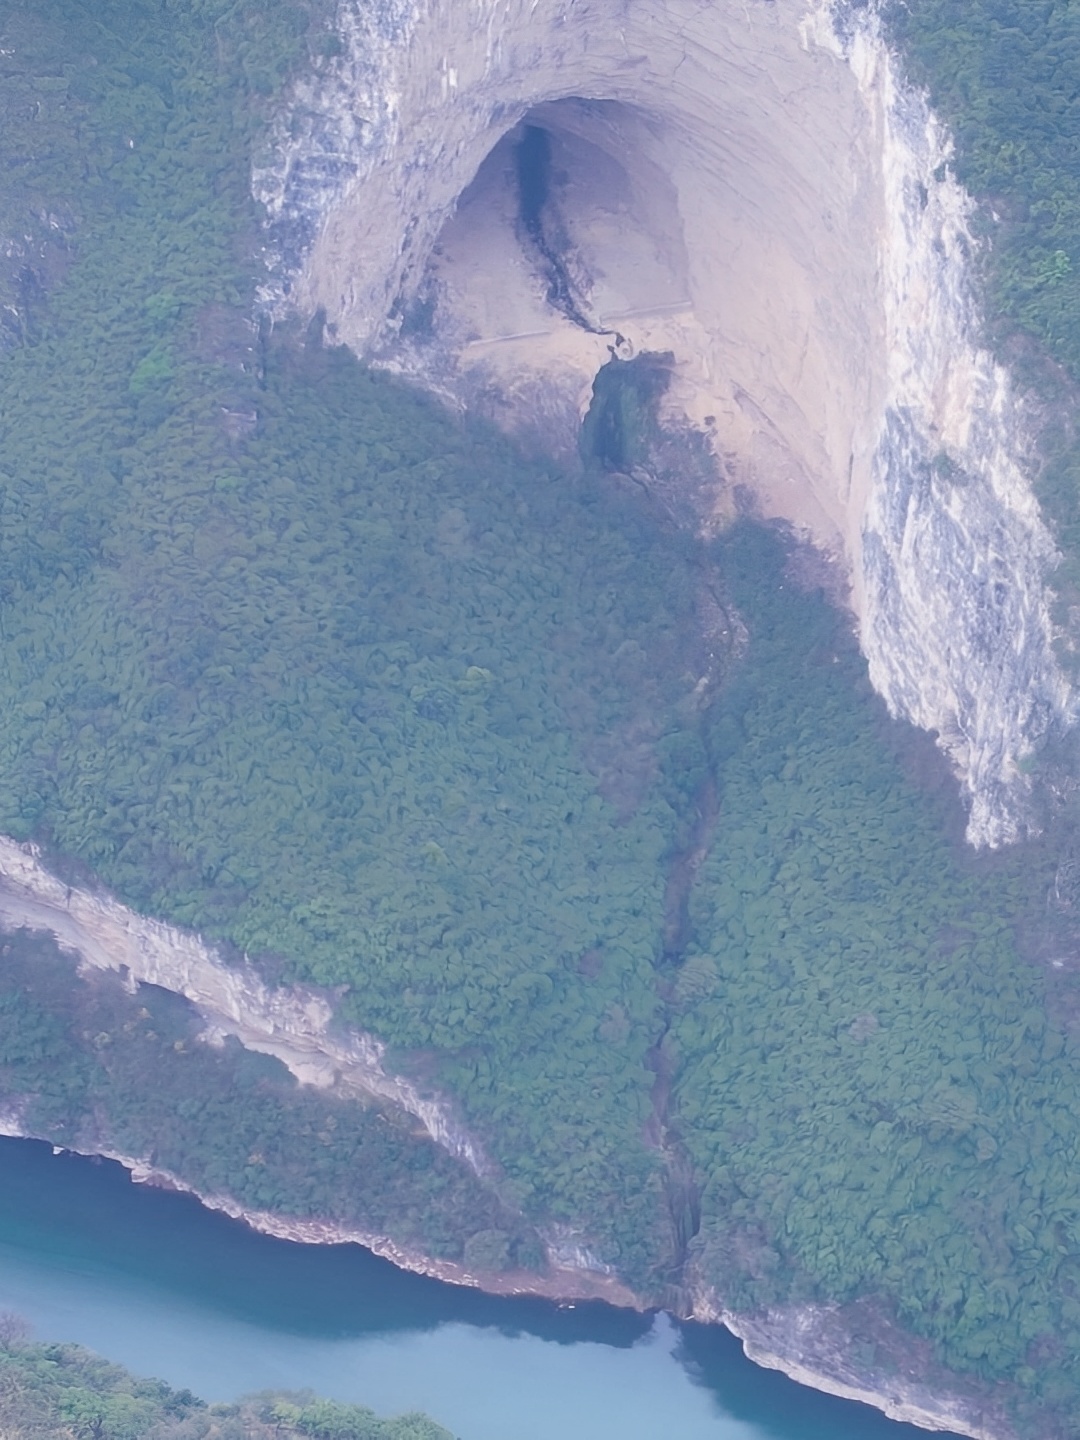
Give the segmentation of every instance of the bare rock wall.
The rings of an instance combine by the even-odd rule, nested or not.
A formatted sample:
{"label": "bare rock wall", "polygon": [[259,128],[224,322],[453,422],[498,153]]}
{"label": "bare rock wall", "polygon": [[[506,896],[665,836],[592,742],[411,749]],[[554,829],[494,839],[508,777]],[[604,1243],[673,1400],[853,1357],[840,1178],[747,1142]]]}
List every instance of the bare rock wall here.
{"label": "bare rock wall", "polygon": [[[675,362],[669,407],[709,439],[717,483],[698,520],[707,530],[732,514],[734,486],[750,490],[762,515],[786,519],[845,568],[873,681],[894,712],[937,732],[971,798],[970,840],[999,845],[1029,828],[1027,760],[1045,737],[1073,720],[1074,703],[1054,658],[1043,576],[1055,553],[1032,496],[1030,443],[1008,375],[979,344],[979,313],[971,278],[970,202],[948,173],[949,140],[920,97],[906,89],[869,13],[797,0],[340,0],[341,55],[301,79],[253,178],[269,219],[267,302],[274,310],[325,311],[330,333],[365,355],[557,448],[571,450],[596,372],[611,354],[670,351]],[[514,154],[522,121],[551,137],[550,239],[563,256],[575,314],[553,303],[541,259],[523,230]]]}

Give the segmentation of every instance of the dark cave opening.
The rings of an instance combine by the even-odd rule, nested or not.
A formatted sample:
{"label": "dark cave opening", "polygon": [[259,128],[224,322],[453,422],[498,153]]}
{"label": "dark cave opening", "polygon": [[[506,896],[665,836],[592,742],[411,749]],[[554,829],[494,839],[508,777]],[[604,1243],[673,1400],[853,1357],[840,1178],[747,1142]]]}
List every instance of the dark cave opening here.
{"label": "dark cave opening", "polygon": [[552,198],[552,140],[550,132],[543,127],[525,123],[515,147],[515,160],[520,218],[527,242],[537,252],[547,289],[546,296],[548,304],[581,329],[593,334],[613,333],[598,326],[588,318],[579,300],[567,260],[568,238],[555,210]]}
{"label": "dark cave opening", "polygon": [[519,193],[521,220],[529,237],[543,249],[543,213],[548,201],[550,189],[552,148],[549,131],[536,125],[525,124],[515,152]]}

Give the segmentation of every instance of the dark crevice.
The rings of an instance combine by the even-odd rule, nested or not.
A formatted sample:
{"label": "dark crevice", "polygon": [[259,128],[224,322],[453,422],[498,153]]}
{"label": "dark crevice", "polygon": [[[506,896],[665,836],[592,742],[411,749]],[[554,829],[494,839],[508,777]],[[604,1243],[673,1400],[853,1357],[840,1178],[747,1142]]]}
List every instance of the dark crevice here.
{"label": "dark crevice", "polygon": [[674,1084],[676,1065],[668,1040],[671,1019],[665,1019],[662,1031],[647,1056],[646,1063],[655,1075],[652,1091],[652,1109],[648,1138],[659,1152],[663,1163],[662,1183],[669,1224],[669,1246],[667,1255],[656,1275],[659,1304],[681,1314],[685,1265],[690,1244],[701,1227],[701,1190],[689,1152],[671,1117],[671,1097]]}
{"label": "dark crevice", "polygon": [[671,855],[665,892],[663,932],[656,959],[657,985],[668,1013],[647,1061],[655,1076],[652,1092],[651,1140],[659,1150],[664,1164],[663,1183],[670,1226],[671,1246],[667,1267],[659,1278],[665,1292],[664,1302],[679,1311],[684,1288],[684,1272],[689,1247],[701,1227],[700,1185],[671,1107],[678,1061],[668,1040],[674,977],[695,937],[689,904],[696,878],[711,841],[719,816],[719,798],[716,783],[710,769],[696,793],[685,839]]}
{"label": "dark crevice", "polygon": [[543,213],[549,199],[551,166],[551,144],[549,132],[538,126],[525,125],[516,152],[521,218],[529,237],[542,249],[545,243],[543,228]]}
{"label": "dark crevice", "polygon": [[[722,809],[717,755],[712,740],[715,722],[712,704],[706,700],[691,722],[700,740],[701,767],[687,791],[679,785],[680,830],[667,856],[663,908],[654,957],[655,987],[662,1006],[661,1021],[645,1060],[654,1077],[644,1140],[660,1157],[668,1230],[668,1250],[654,1272],[657,1302],[678,1314],[686,1311],[685,1263],[701,1223],[701,1184],[681,1131],[675,1104],[679,1062],[671,1031],[677,1014],[679,971],[697,943],[692,898],[702,865],[711,847]],[[682,528],[666,500],[664,481],[669,471],[683,480],[694,472],[699,460],[691,432],[672,432],[660,419],[660,406],[671,380],[674,359],[670,353],[643,352],[630,361],[614,358],[602,367],[594,380],[592,402],[579,434],[579,453],[586,470],[633,481],[645,495],[656,526]],[[703,550],[687,561],[696,569],[702,619],[716,609],[727,616],[729,607],[721,577]],[[717,680],[725,642],[710,632],[702,658],[711,684]],[[531,191],[530,204],[543,206],[543,188]],[[722,632],[726,636],[734,630],[729,619]]]}
{"label": "dark crevice", "polygon": [[686,842],[672,857],[665,888],[663,940],[659,963],[664,970],[672,970],[682,963],[694,935],[690,909],[691,897],[698,871],[707,854],[719,815],[719,799],[715,778],[709,774],[700,788],[695,801],[695,815]]}
{"label": "dark crevice", "polygon": [[623,337],[615,331],[597,326],[585,314],[575,293],[575,286],[564,257],[565,245],[552,222],[551,188],[552,148],[550,132],[540,126],[524,124],[515,150],[520,219],[528,243],[538,256],[542,275],[546,282],[546,302],[576,326],[592,334],[613,336],[617,348],[624,343]]}

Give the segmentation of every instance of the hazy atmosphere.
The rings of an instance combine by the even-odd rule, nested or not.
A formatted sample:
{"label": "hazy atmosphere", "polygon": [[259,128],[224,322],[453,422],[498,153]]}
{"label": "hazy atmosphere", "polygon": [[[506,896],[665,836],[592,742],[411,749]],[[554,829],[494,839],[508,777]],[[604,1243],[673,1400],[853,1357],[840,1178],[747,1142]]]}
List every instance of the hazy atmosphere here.
{"label": "hazy atmosphere", "polygon": [[469,0],[0,0],[0,1280],[0,1434],[94,1440],[913,1440],[917,1427],[980,1440],[1074,1440],[1080,1401],[1080,760],[1080,451],[1074,425],[1080,370],[1080,14],[1067,0]]}

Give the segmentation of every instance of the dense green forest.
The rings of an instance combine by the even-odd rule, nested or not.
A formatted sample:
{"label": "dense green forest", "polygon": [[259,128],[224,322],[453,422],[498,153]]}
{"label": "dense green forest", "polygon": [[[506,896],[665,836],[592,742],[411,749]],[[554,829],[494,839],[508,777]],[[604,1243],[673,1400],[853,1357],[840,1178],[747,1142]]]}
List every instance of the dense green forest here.
{"label": "dense green forest", "polygon": [[1048,1401],[1074,1394],[1080,1315],[1072,1286],[1080,1213],[1071,1177],[1080,1141],[1074,1094],[1080,1040],[1071,1021],[1075,984],[1050,987],[1032,952],[1052,846],[977,860],[949,842],[947,806],[937,814],[915,779],[930,757],[891,751],[856,648],[821,598],[795,606],[775,584],[775,542],[759,532],[726,541],[723,570],[755,640],[709,720],[720,810],[715,836],[692,895],[693,938],[675,980],[676,1016],[669,1039],[679,1064],[676,1116],[701,1178],[701,1231],[690,1248],[707,1274],[722,1275],[737,1306],[888,1294],[905,1324],[933,1341],[952,1368],[1019,1379]]}
{"label": "dense green forest", "polygon": [[174,1390],[160,1381],[139,1379],[76,1345],[33,1343],[17,1316],[0,1315],[0,1433],[24,1440],[454,1440],[448,1431],[418,1413],[385,1420],[363,1406],[323,1400],[308,1394],[264,1394],[233,1404],[208,1405],[186,1390]]}
{"label": "dense green forest", "polygon": [[0,1092],[21,1097],[22,1123],[36,1136],[91,1152],[98,1147],[145,1159],[210,1195],[229,1195],[247,1207],[302,1217],[333,1218],[432,1255],[491,1269],[540,1266],[544,1253],[536,1234],[442,1149],[418,1131],[413,1118],[386,1106],[365,1105],[298,1084],[278,1060],[245,1050],[235,1039],[218,1049],[198,1041],[205,1022],[185,1000],[151,985],[131,995],[111,972],[78,978],[74,961],[43,936],[18,932],[0,941]]}
{"label": "dense green forest", "polygon": [[[1069,967],[1046,965],[1072,945],[1070,883],[1056,865],[1065,829],[999,858],[965,854],[956,797],[929,743],[888,722],[845,624],[803,582],[789,545],[747,523],[709,545],[678,535],[604,468],[566,474],[323,345],[317,323],[306,335],[257,325],[258,217],[248,197],[249,158],[283,77],[333,50],[326,6],[222,0],[8,0],[0,14],[0,200],[13,240],[0,279],[8,349],[0,360],[0,829],[41,843],[56,865],[96,875],[129,902],[247,950],[272,980],[307,980],[336,994],[341,1014],[389,1041],[392,1064],[450,1092],[498,1164],[497,1196],[384,1112],[311,1095],[271,1060],[199,1043],[195,1016],[164,994],[74,980],[70,961],[32,937],[10,937],[0,961],[0,1083],[40,1132],[61,1142],[96,1125],[116,1145],[253,1205],[338,1216],[488,1268],[542,1263],[536,1226],[566,1225],[651,1299],[678,1297],[686,1260],[736,1306],[877,1296],[957,1369],[1015,1385],[1028,1432],[1045,1437],[1080,1395],[1080,1214],[1070,1176],[1080,1148],[1073,1094],[1080,995]],[[1059,351],[1049,294],[1071,295],[1071,271],[1055,258],[1044,287],[1020,283],[1045,211],[1017,203],[993,262],[1002,313]],[[952,24],[971,63],[1011,87],[991,44],[1005,7],[921,2],[895,24],[928,76]],[[609,458],[640,454],[652,384],[607,395],[585,448]],[[986,89],[984,126],[1028,125],[1042,172],[1069,168],[1028,108],[1008,113]],[[968,128],[943,79],[939,101],[957,121],[965,179],[980,187],[976,82]]]}

